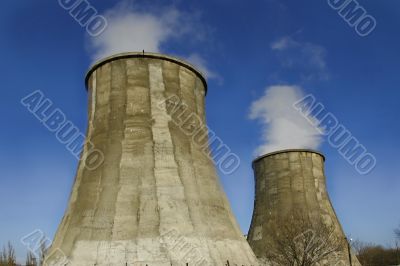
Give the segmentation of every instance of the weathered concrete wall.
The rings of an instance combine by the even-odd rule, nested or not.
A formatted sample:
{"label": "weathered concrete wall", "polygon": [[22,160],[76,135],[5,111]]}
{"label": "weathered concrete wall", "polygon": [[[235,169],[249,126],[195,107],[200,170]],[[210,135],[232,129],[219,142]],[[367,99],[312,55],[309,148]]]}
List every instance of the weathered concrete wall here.
{"label": "weathered concrete wall", "polygon": [[[174,117],[171,113],[177,105],[172,99],[179,99],[189,107],[179,120],[195,113],[201,120],[193,119],[189,124],[192,129],[201,129],[206,135],[205,127],[204,99],[206,91],[205,82],[201,75],[184,62],[166,56],[154,54],[132,54],[110,58],[96,65],[88,74],[89,106],[89,120],[87,140],[104,153],[104,161],[97,169],[89,170],[82,159],[79,165],[68,208],[56,235],[47,260],[47,265],[56,265],[57,260],[65,260],[68,265],[172,265],[182,265],[188,261],[192,265],[224,265],[228,259],[232,265],[258,265],[255,256],[242,234],[232,213],[226,197],[221,189],[213,163],[199,144],[193,141],[193,136],[173,122]],[[82,158],[86,156],[90,148],[86,145]]]}
{"label": "weathered concrete wall", "polygon": [[[309,150],[284,150],[262,156],[255,160],[253,164],[255,175],[256,190],[254,210],[251,225],[248,236],[248,240],[257,257],[265,260],[265,251],[273,240],[271,236],[271,228],[276,225],[282,224],[288,215],[295,215],[299,212],[306,215],[311,219],[315,221],[319,219],[329,225],[334,225],[338,238],[345,239],[345,235],[334,211],[326,189],[326,180],[324,172],[324,159],[323,155],[317,152]],[[348,252],[345,246],[342,255],[342,259],[345,264],[337,264],[340,265],[349,265]],[[360,265],[355,257],[353,259],[353,265]]]}

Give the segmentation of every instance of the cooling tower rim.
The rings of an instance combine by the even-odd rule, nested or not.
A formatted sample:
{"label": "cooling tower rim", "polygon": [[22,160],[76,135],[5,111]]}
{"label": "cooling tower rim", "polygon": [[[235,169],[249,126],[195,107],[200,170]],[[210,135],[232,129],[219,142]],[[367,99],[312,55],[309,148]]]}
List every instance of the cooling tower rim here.
{"label": "cooling tower rim", "polygon": [[98,68],[110,62],[121,59],[134,58],[143,58],[158,59],[167,61],[175,63],[188,69],[195,73],[199,77],[203,83],[205,90],[205,94],[207,94],[207,82],[204,74],[194,66],[186,61],[180,58],[163,54],[157,53],[143,52],[127,52],[123,53],[119,53],[104,58],[97,61],[91,66],[87,72],[85,79],[85,85],[87,90],[89,87],[88,85],[91,74]]}
{"label": "cooling tower rim", "polygon": [[320,155],[323,159],[324,162],[325,160],[325,156],[320,152],[316,150],[310,149],[284,149],[286,150],[281,150],[268,153],[260,156],[253,160],[252,165],[254,168],[255,163],[267,157],[279,154],[293,152],[305,152],[312,153]]}

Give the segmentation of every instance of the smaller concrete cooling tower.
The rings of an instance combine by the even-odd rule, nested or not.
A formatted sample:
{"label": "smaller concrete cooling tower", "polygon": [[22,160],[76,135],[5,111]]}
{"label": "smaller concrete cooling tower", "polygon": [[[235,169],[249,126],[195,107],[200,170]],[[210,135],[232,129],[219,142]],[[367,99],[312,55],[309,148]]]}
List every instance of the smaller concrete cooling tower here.
{"label": "smaller concrete cooling tower", "polygon": [[[269,245],[273,242],[271,232],[272,228],[276,228],[283,223],[288,216],[293,216],[299,211],[306,215],[312,220],[320,219],[323,223],[333,225],[338,237],[344,240],[345,236],[331,203],[326,188],[326,180],[324,172],[324,157],[321,153],[310,150],[284,150],[267,154],[256,159],[253,163],[253,168],[255,172],[255,176],[256,192],[254,210],[251,226],[248,236],[248,240],[257,257],[263,260]],[[350,265],[349,253],[346,245],[343,245],[343,251],[340,259],[345,262],[337,265]],[[355,256],[352,256],[352,265],[360,265]]]}

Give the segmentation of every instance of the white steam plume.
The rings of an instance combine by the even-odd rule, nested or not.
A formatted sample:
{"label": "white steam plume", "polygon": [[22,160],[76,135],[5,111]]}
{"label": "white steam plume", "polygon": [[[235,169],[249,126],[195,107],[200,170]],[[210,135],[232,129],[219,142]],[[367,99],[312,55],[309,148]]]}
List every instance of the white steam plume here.
{"label": "white steam plume", "polygon": [[253,102],[251,106],[250,115],[250,119],[258,119],[263,125],[263,144],[257,148],[256,155],[260,155],[271,152],[284,149],[294,149],[298,148],[317,149],[321,143],[322,139],[320,131],[316,128],[293,107],[293,104],[303,98],[303,93],[300,87],[292,86],[277,85],[266,88],[265,93],[261,98]]}
{"label": "white steam plume", "polygon": [[192,64],[205,75],[206,78],[211,79],[221,79],[221,77],[216,73],[211,70],[207,67],[206,62],[199,54],[194,53],[190,55],[185,59],[188,61]]}
{"label": "white steam plume", "polygon": [[123,1],[115,7],[107,11],[105,15],[108,25],[105,31],[97,37],[90,39],[90,49],[92,53],[92,59],[95,61],[100,59],[117,53],[137,51],[155,52],[159,52],[161,44],[179,33],[178,28],[178,22],[181,16],[180,12],[173,8],[166,10],[159,16],[144,12],[140,12],[133,9],[130,3]]}
{"label": "white steam plume", "polygon": [[[143,50],[147,52],[162,52],[161,46],[174,38],[179,38],[186,42],[189,35],[191,40],[202,40],[204,32],[195,25],[200,23],[193,23],[193,17],[172,7],[159,10],[152,10],[152,12],[138,10],[133,7],[134,1],[128,1],[126,0],[121,2],[113,8],[104,13],[108,23],[106,30],[99,36],[89,39],[89,49],[93,62],[103,58],[109,56],[119,53],[136,51],[139,52]],[[195,52],[188,56],[182,56],[202,71],[209,78],[218,78],[218,75],[206,67],[205,61],[200,55]]]}

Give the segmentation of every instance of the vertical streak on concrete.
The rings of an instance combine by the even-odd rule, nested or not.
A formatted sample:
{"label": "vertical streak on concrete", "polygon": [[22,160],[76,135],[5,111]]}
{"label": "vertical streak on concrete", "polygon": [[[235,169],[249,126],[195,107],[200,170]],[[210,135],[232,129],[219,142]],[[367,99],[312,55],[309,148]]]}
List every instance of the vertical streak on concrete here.
{"label": "vertical streak on concrete", "polygon": [[123,83],[123,78],[121,74],[121,62],[113,62],[111,65],[110,77],[111,76],[109,104],[110,114],[108,119],[109,133],[107,140],[107,144],[102,175],[101,186],[101,191],[99,194],[99,201],[96,209],[94,222],[98,230],[93,239],[112,239],[114,217],[115,215],[115,202],[118,190],[119,174],[119,164],[121,156],[122,147],[121,143],[123,126],[121,115],[116,115],[121,113],[123,99],[121,96],[121,83]]}
{"label": "vertical streak on concrete", "polygon": [[[109,125],[108,121],[111,114],[109,103],[111,92],[111,65],[101,67],[96,73],[96,88],[97,86],[96,95],[96,100],[95,104],[96,108],[95,116],[93,118],[94,130],[93,135],[93,141],[96,145],[96,148],[101,150],[104,156],[108,152],[107,147],[107,142],[109,138],[109,130],[108,132]],[[97,235],[98,227],[94,226],[96,218],[96,210],[98,209],[102,190],[102,181],[104,177],[103,171],[104,161],[101,166],[97,168],[90,174],[85,175],[85,177],[88,181],[86,185],[89,188],[95,189],[95,191],[89,194],[92,198],[94,205],[93,207],[86,210],[87,214],[87,219],[90,220],[84,224],[90,229],[90,241],[94,241],[96,249],[92,254],[88,256],[88,261],[95,257],[95,263],[106,259],[107,253],[105,251],[109,249],[108,243],[103,241],[98,241]],[[82,196],[85,195],[85,190],[82,190]],[[88,254],[90,249],[85,250]],[[88,197],[86,201],[90,201]]]}
{"label": "vertical streak on concrete", "polygon": [[[189,125],[199,128],[199,121],[192,117],[191,121],[179,126],[179,122],[184,120],[190,115],[197,116],[197,108],[195,104],[195,99],[189,100],[184,96],[193,95],[199,91],[203,91],[202,87],[195,87],[198,79],[195,74],[189,71],[183,74],[184,68],[170,62],[163,62],[163,70],[162,72],[164,81],[166,98],[173,97],[178,97],[185,106],[192,110],[187,110],[181,119],[176,119],[178,115],[173,112],[174,107],[166,110],[168,114],[171,118],[169,122],[169,129],[173,145],[173,149],[180,179],[184,188],[185,202],[187,206],[189,218],[193,227],[193,232],[190,232],[184,240],[188,243],[200,254],[202,254],[202,259],[209,261],[213,261],[210,257],[204,254],[211,254],[207,246],[207,242],[203,236],[210,230],[206,225],[206,215],[203,211],[199,188],[197,181],[198,177],[195,173],[193,166],[195,158],[193,157],[192,136],[184,130]],[[178,254],[172,254],[172,261],[177,261],[174,263],[181,263],[177,260]],[[175,251],[176,247],[171,249]],[[190,108],[192,104],[194,108]]]}
{"label": "vertical streak on concrete", "polygon": [[178,169],[176,164],[172,140],[168,125],[171,118],[166,112],[165,99],[164,93],[165,89],[162,73],[162,67],[160,63],[149,63],[149,73],[151,100],[151,111],[153,119],[153,124],[152,128],[154,145],[155,173],[158,199],[158,203],[160,214],[160,231],[161,235],[165,234],[171,229],[180,221],[181,225],[176,230],[181,233],[185,234],[193,230],[190,220],[188,216],[188,211],[185,202],[184,188],[178,173]]}
{"label": "vertical streak on concrete", "polygon": [[[183,104],[188,107],[186,114],[182,119],[184,123],[180,126],[170,122],[170,127],[173,134],[173,140],[180,172],[185,189],[185,196],[194,229],[197,234],[193,240],[193,246],[203,250],[202,254],[209,254],[213,252],[210,249],[207,241],[198,236],[206,235],[210,229],[207,225],[206,219],[207,215],[204,211],[203,206],[204,202],[201,197],[200,185],[198,181],[202,178],[197,175],[193,165],[197,159],[194,155],[195,151],[199,149],[199,147],[194,146],[191,132],[197,131],[202,125],[202,116],[199,116],[196,100],[196,94],[203,91],[204,92],[203,88],[196,86],[198,79],[192,72],[188,71],[184,67],[179,67],[177,77],[179,81],[179,94]],[[213,257],[203,255],[207,261],[213,261]],[[189,90],[186,88],[193,88],[195,89]]]}
{"label": "vertical streak on concrete", "polygon": [[[180,235],[186,235],[193,232],[192,222],[190,217],[185,195],[185,188],[178,171],[178,166],[176,162],[171,133],[169,127],[169,123],[171,119],[167,112],[166,106],[165,89],[162,64],[158,62],[149,64],[149,76],[150,86],[151,112],[153,120],[153,124],[152,128],[154,147],[154,174],[156,181],[158,204],[160,219],[159,231],[161,236],[168,234],[172,229]],[[168,248],[168,256],[173,262],[178,255],[175,246]]]}
{"label": "vertical streak on concrete", "polygon": [[[122,111],[124,118],[122,147],[122,151],[120,167],[119,192],[118,193],[116,205],[116,214],[114,218],[114,229],[113,236],[114,242],[118,243],[117,240],[123,240],[134,239],[136,235],[138,226],[135,211],[138,205],[138,199],[136,195],[138,195],[137,187],[138,185],[138,177],[135,173],[135,168],[133,162],[134,142],[132,139],[132,128],[128,122],[132,119],[132,115],[130,111],[132,106],[127,103],[131,99],[129,96],[132,88],[129,85],[128,61],[126,61],[124,67],[124,75],[126,75],[123,86],[124,102],[124,111]],[[128,246],[126,244],[120,247],[121,252],[125,253],[125,261],[128,262],[137,256],[135,242],[134,245]]]}
{"label": "vertical streak on concrete", "polygon": [[[188,122],[176,127],[174,132],[171,131],[172,138],[171,140],[173,144],[176,164],[178,167],[179,175],[183,188],[184,196],[186,203],[188,206],[188,214],[193,228],[197,222],[194,211],[197,211],[193,203],[196,199],[196,193],[194,176],[186,172],[188,168],[186,164],[181,162],[183,158],[190,159],[190,142],[185,132],[185,127],[189,123],[189,127],[194,126],[193,121],[187,117],[187,116],[196,115],[194,101],[194,89],[187,90],[186,88],[194,88],[194,84],[195,76],[189,71],[185,72],[186,68],[179,67],[178,70],[179,90],[181,97],[187,106],[186,116],[182,119],[186,120],[188,119],[192,121]],[[169,124],[169,130],[171,130],[170,122]]]}
{"label": "vertical streak on concrete", "polygon": [[115,113],[119,114],[115,130],[118,131],[118,145],[120,146],[118,150],[119,160],[116,160],[116,166],[118,162],[118,173],[116,174],[115,187],[115,191],[113,196],[114,204],[114,215],[112,220],[111,239],[111,248],[110,261],[116,261],[115,256],[123,257],[120,255],[124,254],[126,262],[128,256],[125,245],[117,240],[125,239],[125,234],[130,232],[123,227],[124,222],[126,222],[127,214],[125,210],[125,204],[122,192],[123,192],[124,188],[121,180],[123,179],[122,172],[124,143],[126,135],[125,134],[126,124],[125,126],[126,117],[127,89],[126,61],[121,61],[117,62],[114,62],[114,67],[112,73],[113,77],[112,90],[115,95],[116,107]]}
{"label": "vertical streak on concrete", "polygon": [[[190,137],[190,155],[191,161],[190,167],[194,177],[195,177],[196,186],[201,187],[202,176],[198,175],[195,165],[196,165],[201,157],[204,161],[205,156],[199,157],[198,151],[204,150],[202,144],[194,142],[195,134],[203,134],[207,135],[207,141],[208,139],[208,131],[204,132],[207,126],[206,122],[205,109],[205,91],[201,81],[197,78],[195,79],[194,100],[194,105],[195,111],[197,115],[200,120],[200,123],[195,125],[196,129],[196,133],[192,134]],[[207,223],[207,219],[204,218],[208,216],[208,212],[206,208],[204,208],[204,200],[206,197],[202,192],[200,188],[197,192],[198,201],[200,205],[198,215],[202,216],[198,218],[201,223],[200,230],[206,234],[212,230],[212,226]],[[214,264],[218,264],[219,262],[217,258],[221,259],[221,258],[214,249],[209,241],[205,241],[204,248],[207,249],[209,254],[211,254],[209,261]],[[208,140],[206,144],[208,146]]]}
{"label": "vertical streak on concrete", "polygon": [[134,191],[137,193],[133,201],[138,204],[131,205],[133,215],[136,215],[136,221],[137,227],[132,232],[136,246],[134,257],[128,260],[128,262],[139,262],[143,263],[164,260],[158,238],[159,218],[156,182],[154,176],[154,156],[153,152],[154,146],[151,127],[152,127],[151,108],[148,62],[139,60],[129,59],[127,61],[128,89],[128,105],[127,128],[128,140],[127,153],[130,159],[126,163],[127,171],[132,174],[134,178],[133,182],[138,185]]}
{"label": "vertical streak on concrete", "polygon": [[[98,99],[99,109],[96,128],[98,133],[97,140],[104,154],[104,161],[99,174],[95,200],[95,206],[91,212],[92,220],[86,226],[91,229],[91,234],[90,239],[92,242],[81,241],[77,243],[73,256],[78,258],[90,260],[91,256],[96,258],[96,263],[109,258],[113,248],[111,242],[101,241],[106,238],[112,238],[113,218],[115,214],[115,203],[116,191],[118,187],[119,170],[118,169],[121,135],[118,131],[120,124],[114,112],[120,109],[120,93],[119,80],[121,79],[116,72],[120,70],[119,65],[111,64],[108,67],[104,65],[104,71],[99,77],[103,86],[99,92]],[[94,241],[98,243],[95,250],[91,248]],[[101,135],[100,131],[106,133]],[[103,128],[107,130],[102,131]]]}
{"label": "vertical streak on concrete", "polygon": [[[202,223],[200,216],[202,218],[201,210],[197,207],[200,206],[199,202],[197,186],[194,173],[192,168],[191,147],[192,142],[185,133],[185,126],[189,125],[189,127],[196,127],[192,118],[190,122],[174,127],[173,141],[177,164],[179,165],[179,174],[181,177],[181,183],[183,184],[185,197],[192,226],[193,226],[195,231],[204,232],[205,230],[197,227]],[[195,88],[194,84],[197,77],[191,72],[182,67],[178,67],[179,92],[183,101],[188,108],[185,119],[186,120],[188,115],[196,116],[194,95],[195,90],[191,89],[189,90],[186,88]],[[196,243],[196,245],[200,245],[200,243]]]}
{"label": "vertical streak on concrete", "polygon": [[[70,224],[71,230],[75,231],[77,236],[72,240],[63,242],[72,243],[73,250],[75,250],[78,241],[82,239],[93,239],[97,235],[98,225],[93,226],[95,219],[96,211],[98,208],[98,203],[100,199],[101,185],[103,175],[102,173],[104,168],[100,167],[92,171],[87,168],[83,169],[82,177],[82,181],[79,187],[78,196],[81,200],[77,203],[76,207],[78,215],[74,216],[75,221]],[[108,131],[108,120],[110,113],[108,102],[111,89],[111,66],[109,65],[98,69],[96,72],[96,84],[100,84],[96,90],[96,99],[95,106],[96,112],[94,118],[93,118],[95,131],[91,137],[97,148],[101,150],[106,155],[106,146]],[[92,247],[86,251],[87,256],[93,252]]]}

